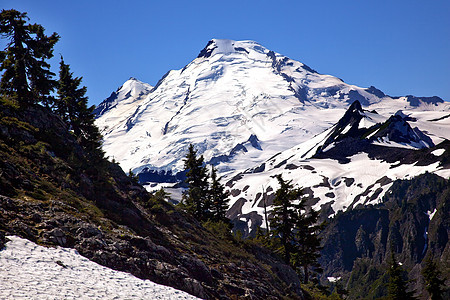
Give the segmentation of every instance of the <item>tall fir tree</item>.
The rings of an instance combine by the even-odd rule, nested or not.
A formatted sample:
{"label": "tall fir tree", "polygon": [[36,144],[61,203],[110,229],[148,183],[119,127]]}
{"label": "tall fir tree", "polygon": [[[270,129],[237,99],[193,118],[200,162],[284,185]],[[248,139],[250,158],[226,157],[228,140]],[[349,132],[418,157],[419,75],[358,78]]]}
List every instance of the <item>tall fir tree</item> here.
{"label": "tall fir tree", "polygon": [[87,154],[87,165],[95,165],[99,163],[103,160],[104,154],[101,148],[101,141],[102,137],[98,129],[95,124],[94,106],[88,107],[88,99],[85,95],[87,90],[85,86],[80,87],[82,79],[82,77],[74,77],[69,65],[65,63],[61,56],[59,77],[57,94],[58,94],[55,105],[55,112],[69,125],[70,129],[80,144],[85,150]]}
{"label": "tall fir tree", "polygon": [[294,204],[294,200],[299,200],[302,194],[301,190],[297,188],[294,188],[291,181],[286,182],[281,175],[277,175],[277,179],[280,186],[275,195],[273,202],[272,216],[270,220],[270,225],[274,239],[280,243],[275,243],[276,250],[283,258],[287,264],[291,265],[292,254],[295,250],[295,227],[299,217],[299,213],[298,206]]}
{"label": "tall fir tree", "polygon": [[226,213],[229,207],[228,204],[229,200],[227,191],[225,193],[225,188],[219,181],[217,177],[217,170],[213,165],[211,168],[211,185],[209,191],[210,200],[211,204],[211,216],[214,221],[220,221],[229,222],[229,219],[226,218]]}
{"label": "tall fir tree", "polygon": [[290,265],[299,272],[303,269],[304,282],[308,284],[310,269],[314,268],[315,271],[322,272],[318,260],[321,248],[319,234],[324,227],[324,223],[318,225],[318,213],[311,208],[307,213],[306,206],[306,199],[302,197],[303,194],[301,188],[294,188],[291,181],[285,181],[280,174],[276,176],[280,186],[276,192],[273,204],[272,217],[271,215],[270,224],[272,236],[272,244],[277,252],[281,254],[286,263]]}
{"label": "tall fir tree", "polygon": [[321,245],[321,241],[319,234],[325,226],[325,223],[318,224],[319,213],[311,208],[307,213],[305,210],[305,205],[306,199],[302,198],[297,208],[299,209],[299,213],[295,228],[295,237],[297,246],[292,259],[292,264],[295,269],[302,267],[303,273],[304,283],[309,283],[309,275],[312,269],[321,274],[322,270],[318,262],[320,255],[320,251],[323,247]]}
{"label": "tall fir tree", "polygon": [[388,299],[393,300],[410,300],[417,299],[413,296],[415,291],[408,291],[408,282],[405,278],[405,272],[401,266],[397,261],[395,257],[393,250],[391,253],[391,260],[388,272],[389,273],[388,292]]}
{"label": "tall fir tree", "polygon": [[1,63],[0,66],[0,72],[3,72],[0,85],[0,93],[7,96],[17,101],[21,105],[28,105],[40,102],[46,106],[51,106],[54,100],[51,94],[57,84],[52,78],[55,74],[50,71],[50,65],[45,61],[53,56],[53,47],[60,37],[55,33],[49,36],[44,35],[44,28],[38,24],[27,24],[28,16],[24,13],[19,12],[16,10],[13,9],[9,10],[2,10],[0,14],[0,33],[2,37],[9,40],[4,50],[0,52]]}
{"label": "tall fir tree", "polygon": [[441,273],[437,264],[431,259],[427,259],[424,267],[422,270],[422,275],[425,281],[426,285],[425,287],[431,298],[431,300],[444,300],[444,292],[445,280],[441,279]]}
{"label": "tall fir tree", "polygon": [[183,195],[183,199],[182,204],[186,209],[189,212],[199,221],[206,221],[210,216],[211,203],[210,203],[208,187],[208,176],[206,168],[204,165],[203,155],[197,158],[197,153],[192,144],[190,144],[184,162],[184,167],[187,172],[185,181],[188,185],[188,190]]}

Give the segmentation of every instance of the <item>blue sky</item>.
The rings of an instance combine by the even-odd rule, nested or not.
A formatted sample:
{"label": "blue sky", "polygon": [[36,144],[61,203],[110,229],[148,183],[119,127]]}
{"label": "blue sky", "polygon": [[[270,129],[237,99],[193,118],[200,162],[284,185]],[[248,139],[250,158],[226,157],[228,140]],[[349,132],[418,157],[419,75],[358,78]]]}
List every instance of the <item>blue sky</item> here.
{"label": "blue sky", "polygon": [[[341,1],[332,0],[316,1],[264,1],[235,0],[223,1],[127,1],[79,0],[75,1],[17,0],[2,0],[1,8],[17,10],[27,12],[31,22],[42,24],[48,34],[56,32],[62,37],[55,49],[55,57],[52,61],[53,69],[57,72],[60,52],[71,66],[76,76],[84,76],[83,84],[87,86],[91,104],[98,104],[131,76],[153,85],[169,70],[181,68],[194,59],[211,38],[224,38],[238,40],[248,39],[257,41],[267,48],[304,63],[321,73],[334,75],[349,83],[364,87],[373,85],[392,96],[411,94],[419,96],[438,96],[450,101],[450,0],[419,1],[415,0]],[[0,46],[4,48],[4,41],[0,41]]]}

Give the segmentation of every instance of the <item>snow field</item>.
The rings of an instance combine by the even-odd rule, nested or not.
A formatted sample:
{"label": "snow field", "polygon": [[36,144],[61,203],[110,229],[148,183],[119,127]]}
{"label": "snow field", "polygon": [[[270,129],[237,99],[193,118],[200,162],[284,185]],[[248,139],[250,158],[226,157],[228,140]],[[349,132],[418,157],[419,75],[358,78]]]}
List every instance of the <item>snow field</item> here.
{"label": "snow field", "polygon": [[[323,204],[330,203],[334,211],[345,210],[351,205],[355,206],[359,204],[376,204],[392,185],[392,182],[384,184],[376,182],[385,176],[393,181],[397,179],[408,179],[429,171],[445,178],[450,178],[450,169],[441,169],[438,162],[429,166],[401,165],[396,167],[392,164],[378,160],[372,160],[364,152],[351,157],[351,161],[346,164],[341,164],[337,161],[330,159],[318,159],[298,160],[296,156],[288,159],[287,163],[278,168],[274,168],[262,173],[245,173],[243,179],[237,181],[231,189],[243,190],[245,186],[249,185],[246,191],[234,197],[231,197],[230,206],[241,197],[247,199],[242,208],[243,215],[255,211],[264,218],[263,208],[259,207],[255,204],[256,195],[262,192],[262,187],[266,190],[270,186],[275,192],[279,187],[275,175],[281,174],[285,180],[292,180],[294,185],[298,187],[310,187],[314,194],[314,198],[321,198],[312,208],[319,210]],[[288,163],[295,164],[298,168],[290,170],[285,168]],[[345,182],[349,179],[354,181],[349,187]],[[262,225],[265,226],[265,220]],[[261,197],[257,202],[261,201]]]}
{"label": "snow field", "polygon": [[0,251],[0,299],[159,299],[163,300],[178,299],[200,299],[181,291],[146,280],[140,279],[128,273],[113,270],[97,264],[78,254],[76,250],[61,247],[51,248],[40,246],[30,241],[14,236],[7,236],[10,241],[6,243],[6,248]]}

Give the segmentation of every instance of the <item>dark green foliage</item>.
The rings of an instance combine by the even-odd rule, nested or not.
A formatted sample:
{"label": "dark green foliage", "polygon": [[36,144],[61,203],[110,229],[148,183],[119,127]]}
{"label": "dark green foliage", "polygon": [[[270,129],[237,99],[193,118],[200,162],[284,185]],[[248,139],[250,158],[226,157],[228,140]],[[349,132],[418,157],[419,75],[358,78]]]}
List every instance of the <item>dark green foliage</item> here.
{"label": "dark green foliage", "polygon": [[56,81],[52,79],[55,74],[50,71],[50,65],[45,61],[53,56],[53,48],[59,37],[55,32],[50,36],[44,35],[44,28],[38,24],[27,24],[26,20],[28,19],[26,13],[21,13],[13,9],[10,10],[3,10],[0,14],[0,32],[3,37],[9,40],[5,49],[0,52],[1,65],[0,66],[0,71],[3,71],[0,87],[1,93],[10,97],[16,101],[21,105],[27,105],[37,103],[41,103],[49,107],[53,103],[53,99],[50,94],[56,86]]}
{"label": "dark green foliage", "polygon": [[[325,226],[325,223],[317,224],[319,215],[320,214],[311,208],[308,214],[302,214],[300,211],[296,224],[296,241],[298,245],[292,259],[292,263],[295,268],[303,267],[304,281],[307,284],[309,280],[309,269],[313,267],[316,272],[321,273],[322,271],[318,262],[320,255],[320,250],[322,249],[319,234]],[[304,209],[304,200],[302,199],[300,203],[301,209]]]}
{"label": "dark green foliage", "polygon": [[298,200],[302,194],[301,190],[297,188],[295,190],[290,180],[288,183],[279,175],[277,175],[277,179],[281,187],[276,192],[273,202],[272,218],[270,220],[270,225],[274,239],[279,241],[279,245],[276,250],[283,258],[286,263],[291,265],[291,255],[295,250],[295,229],[299,213],[299,206],[293,203],[293,201]]}
{"label": "dark green foliage", "polygon": [[85,149],[88,154],[86,165],[98,164],[102,162],[104,154],[101,148],[101,135],[98,129],[94,123],[95,117],[93,112],[94,107],[88,107],[88,98],[85,96],[86,92],[86,86],[80,87],[82,77],[74,77],[68,64],[65,64],[61,56],[58,86],[58,96],[55,107],[55,112],[68,124],[71,131],[75,136],[80,145]]}
{"label": "dark green foliage", "polygon": [[206,168],[204,165],[203,155],[197,158],[197,153],[192,144],[191,143],[184,161],[184,166],[187,171],[186,176],[186,182],[189,188],[183,195],[183,199],[182,204],[188,212],[192,214],[198,221],[206,221],[210,215],[211,203],[208,194],[209,194],[208,187],[208,176]]}
{"label": "dark green foliage", "polygon": [[229,207],[228,204],[229,201],[227,192],[225,192],[225,188],[219,181],[217,177],[217,171],[213,165],[211,171],[211,178],[212,182],[209,190],[209,194],[211,205],[211,216],[214,221],[219,221],[230,222],[226,217],[226,213]]}
{"label": "dark green foliage", "polygon": [[405,272],[398,262],[397,262],[393,253],[392,254],[391,259],[391,263],[388,271],[389,275],[388,292],[388,299],[397,300],[402,300],[415,299],[414,295],[414,291],[408,291],[408,285],[407,287],[408,282],[405,278]]}
{"label": "dark green foliage", "polygon": [[134,182],[132,183],[138,184],[139,180],[138,176],[132,172],[132,171],[130,168],[128,175],[128,177]]}
{"label": "dark green foliage", "polygon": [[377,299],[387,295],[387,286],[389,279],[389,277],[386,271],[386,266],[374,265],[367,259],[359,259],[355,261],[354,266],[346,286],[349,293],[349,299]]}
{"label": "dark green foliage", "polygon": [[[401,180],[395,181],[391,188],[384,194],[382,203],[373,206],[369,205],[338,213],[328,220],[329,224],[322,234],[324,248],[319,262],[324,269],[326,276],[341,276],[349,292],[349,299],[377,299],[387,296],[387,285],[389,277],[387,271],[391,253],[390,246],[394,247],[394,251],[403,264],[402,267],[407,271],[410,278],[416,280],[417,294],[425,294],[425,284],[421,284],[419,269],[419,263],[423,266],[426,258],[431,257],[441,262],[442,278],[448,278],[448,235],[450,208],[450,189],[449,180],[434,174],[426,173],[408,180]],[[428,214],[435,211],[434,217],[430,220]],[[444,299],[450,298],[444,293]]]}
{"label": "dark green foliage", "polygon": [[221,240],[230,242],[231,243],[236,243],[238,240],[235,235],[233,235],[231,230],[232,228],[230,222],[224,221],[217,221],[209,220],[207,221],[202,223],[203,227],[210,231],[213,235]]}
{"label": "dark green foliage", "polygon": [[160,201],[165,201],[167,202],[170,198],[170,194],[168,193],[161,187],[159,190],[154,193],[154,197],[156,200],[157,201],[162,202]]}
{"label": "dark green foliage", "polygon": [[[286,263],[290,265],[299,272],[303,272],[304,283],[308,283],[309,279],[309,271],[312,266],[317,272],[321,271],[320,266],[317,261],[320,256],[319,250],[321,250],[319,232],[323,229],[324,225],[317,225],[318,219],[318,213],[311,209],[306,214],[305,207],[306,198],[301,198],[302,194],[301,189],[293,187],[291,181],[286,182],[279,174],[277,177],[280,187],[276,192],[273,204],[272,216],[270,220],[270,224],[272,232],[272,244],[276,251],[280,253]],[[299,199],[298,205],[293,203]]]}
{"label": "dark green foliage", "polygon": [[424,267],[422,271],[422,275],[425,281],[426,285],[426,289],[430,295],[432,300],[440,300],[445,298],[443,296],[444,292],[443,288],[446,280],[441,279],[441,273],[436,263],[429,258],[426,262]]}

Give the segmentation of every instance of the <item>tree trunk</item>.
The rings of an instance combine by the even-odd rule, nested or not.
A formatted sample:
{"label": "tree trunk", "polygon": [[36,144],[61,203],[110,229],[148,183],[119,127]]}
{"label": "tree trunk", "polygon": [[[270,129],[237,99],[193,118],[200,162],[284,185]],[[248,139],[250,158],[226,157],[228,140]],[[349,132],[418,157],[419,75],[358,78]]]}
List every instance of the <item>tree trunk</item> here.
{"label": "tree trunk", "polygon": [[307,284],[308,284],[309,279],[308,270],[308,266],[306,265],[303,266],[304,272],[304,283]]}

